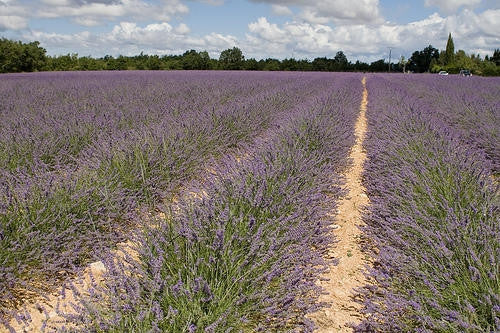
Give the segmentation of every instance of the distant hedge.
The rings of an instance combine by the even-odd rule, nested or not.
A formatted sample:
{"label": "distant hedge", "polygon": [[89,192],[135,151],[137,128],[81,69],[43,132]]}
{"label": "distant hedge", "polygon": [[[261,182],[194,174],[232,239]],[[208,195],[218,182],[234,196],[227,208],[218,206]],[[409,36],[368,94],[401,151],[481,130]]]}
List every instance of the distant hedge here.
{"label": "distant hedge", "polygon": [[235,47],[222,51],[218,60],[210,57],[207,51],[188,50],[181,55],[147,55],[142,52],[138,55],[132,56],[124,56],[120,55],[116,57],[109,55],[99,58],[88,56],[80,56],[76,53],[54,56],[47,56],[45,49],[41,47],[38,41],[26,43],[2,38],[0,42],[0,73],[15,72],[54,71],[87,71],[110,70],[241,70],[264,71],[312,71],[335,72],[388,72],[401,72],[409,70],[413,72],[438,72],[445,69],[450,73],[458,73],[460,69],[470,69],[475,75],[492,76],[500,76],[500,50],[496,50],[491,58],[487,56],[483,59],[476,55],[468,55],[462,50],[457,51],[454,63],[444,65],[439,50],[430,45],[421,51],[415,51],[409,59],[402,58],[390,64],[383,59],[367,63],[359,61],[349,62],[343,51],[338,51],[333,58],[323,57],[317,57],[312,60],[290,58],[281,60],[273,58],[257,60],[253,58],[245,58],[241,50]]}

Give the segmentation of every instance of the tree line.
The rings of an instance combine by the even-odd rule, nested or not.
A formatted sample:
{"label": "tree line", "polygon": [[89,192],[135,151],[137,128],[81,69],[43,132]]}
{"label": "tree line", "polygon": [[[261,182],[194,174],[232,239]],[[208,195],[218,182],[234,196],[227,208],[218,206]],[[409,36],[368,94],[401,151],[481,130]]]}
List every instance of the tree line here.
{"label": "tree line", "polygon": [[440,51],[431,45],[428,46],[421,51],[415,51],[410,58],[410,69],[417,72],[431,72],[435,73],[443,70],[453,74],[459,73],[460,69],[467,69],[476,74],[487,76],[496,76],[500,75],[500,49],[495,49],[491,57],[487,55],[483,58],[478,54],[473,54],[469,55],[463,50],[459,50],[455,52],[454,42],[450,32],[447,42],[445,50]]}
{"label": "tree line", "polygon": [[76,53],[56,56],[49,56],[38,41],[25,43],[4,38],[0,39],[0,72],[5,73],[10,72],[100,70],[245,70],[268,71],[332,71],[401,72],[405,71],[420,72],[437,72],[441,70],[446,70],[451,73],[457,73],[462,69],[468,69],[478,75],[500,75],[500,50],[496,49],[491,57],[482,58],[478,55],[468,55],[462,50],[455,52],[451,33],[445,51],[440,51],[431,45],[420,51],[415,51],[409,59],[402,58],[390,64],[383,59],[368,63],[357,61],[353,63],[349,61],[343,51],[338,51],[333,58],[323,57],[318,57],[312,60],[288,58],[281,60],[273,58],[258,60],[254,58],[246,59],[241,50],[235,47],[222,51],[218,59],[210,58],[207,51],[188,50],[181,55],[147,55],[142,52],[138,55],[132,56],[119,56],[115,57],[108,55],[98,58],[87,56],[80,56]]}

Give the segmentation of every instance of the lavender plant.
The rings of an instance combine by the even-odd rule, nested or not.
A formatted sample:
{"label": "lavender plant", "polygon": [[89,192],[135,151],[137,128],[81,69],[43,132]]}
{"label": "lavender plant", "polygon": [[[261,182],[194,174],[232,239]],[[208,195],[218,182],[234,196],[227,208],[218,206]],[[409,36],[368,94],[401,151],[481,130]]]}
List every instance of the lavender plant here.
{"label": "lavender plant", "polygon": [[335,208],[335,201],[341,193],[341,174],[348,164],[348,152],[354,141],[353,128],[361,95],[360,77],[356,75],[344,74],[336,77],[339,81],[323,86],[318,96],[298,104],[269,134],[267,140],[247,149],[249,156],[241,161],[227,157],[217,165],[217,170],[202,185],[187,189],[186,193],[201,193],[197,196],[184,195],[174,209],[165,212],[167,217],[152,219],[141,233],[135,234],[133,250],[105,259],[107,270],[103,286],[96,284],[78,304],[78,315],[65,315],[69,324],[83,331],[108,332],[156,332],[167,331],[172,332],[269,331],[312,330],[312,324],[303,316],[323,305],[315,302],[320,291],[315,282],[325,267],[324,252],[332,240],[327,234],[330,222],[326,213]]}
{"label": "lavender plant", "polygon": [[15,307],[34,294],[50,290],[59,281],[79,270],[100,252],[127,237],[127,232],[142,222],[135,217],[144,209],[151,210],[178,190],[183,183],[201,173],[206,164],[251,141],[270,126],[288,108],[301,99],[316,94],[325,83],[326,77],[305,74],[283,75],[247,73],[245,77],[232,73],[174,72],[121,72],[115,73],[43,73],[4,75],[0,84],[0,254],[0,318],[8,308]]}
{"label": "lavender plant", "polygon": [[365,218],[367,225],[365,230],[374,241],[374,254],[376,260],[370,273],[373,282],[364,289],[366,318],[356,331],[483,332],[495,332],[500,330],[499,241],[500,237],[498,201],[499,187],[492,179],[490,157],[472,141],[469,145],[464,143],[463,128],[452,126],[428,109],[429,103],[420,101],[418,96],[410,95],[405,88],[399,89],[386,77],[377,75],[368,79],[370,95],[368,136],[366,142],[368,157],[364,179],[371,201],[370,209]]}
{"label": "lavender plant", "polygon": [[500,172],[500,135],[498,129],[500,122],[500,102],[498,97],[500,93],[500,83],[498,78],[488,78],[474,77],[466,80],[462,77],[452,76],[445,78],[426,75],[417,75],[412,77],[404,76],[397,76],[390,79],[390,89],[403,89],[413,103],[417,103],[420,109],[432,115],[435,121],[445,123],[447,127],[452,128],[455,136],[459,137],[464,144],[473,146],[485,152],[487,158],[491,163],[492,171],[497,174]]}

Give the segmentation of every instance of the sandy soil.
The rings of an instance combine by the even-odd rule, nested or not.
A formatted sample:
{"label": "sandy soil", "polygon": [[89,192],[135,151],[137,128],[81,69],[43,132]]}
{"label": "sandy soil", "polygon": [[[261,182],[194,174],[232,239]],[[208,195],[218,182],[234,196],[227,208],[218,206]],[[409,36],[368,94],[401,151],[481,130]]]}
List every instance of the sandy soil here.
{"label": "sandy soil", "polygon": [[367,156],[363,150],[363,142],[367,127],[366,112],[368,100],[368,93],[366,87],[366,78],[362,78],[363,96],[360,108],[360,112],[355,127],[356,142],[351,151],[350,156],[353,164],[345,175],[346,179],[345,186],[348,192],[344,198],[340,200],[338,209],[335,213],[335,225],[332,233],[336,240],[327,256],[339,259],[338,265],[331,267],[329,271],[324,274],[323,278],[328,280],[318,282],[327,292],[320,297],[319,301],[328,302],[329,306],[311,315],[310,318],[315,322],[318,332],[350,332],[354,331],[346,324],[359,322],[361,318],[359,311],[360,305],[354,301],[355,289],[364,285],[366,281],[363,271],[368,262],[366,256],[361,250],[362,234],[358,226],[362,225],[362,210],[369,202],[365,189],[361,183],[364,162]]}
{"label": "sandy soil", "polygon": [[[100,260],[89,265],[84,271],[80,277],[72,279],[56,293],[47,296],[43,299],[39,299],[38,303],[28,302],[25,306],[24,311],[29,314],[31,321],[28,326],[13,319],[10,323],[15,332],[53,332],[56,327],[62,327],[65,319],[58,315],[56,309],[67,314],[76,314],[76,310],[71,306],[78,303],[74,293],[70,285],[79,293],[84,294],[92,284],[92,278],[98,283],[103,281],[102,275],[105,273],[106,269],[104,265]],[[117,244],[117,251],[125,251],[133,255],[129,249],[132,245],[131,241]],[[9,330],[0,327],[0,333],[9,332]],[[64,287],[64,298],[62,295]]]}

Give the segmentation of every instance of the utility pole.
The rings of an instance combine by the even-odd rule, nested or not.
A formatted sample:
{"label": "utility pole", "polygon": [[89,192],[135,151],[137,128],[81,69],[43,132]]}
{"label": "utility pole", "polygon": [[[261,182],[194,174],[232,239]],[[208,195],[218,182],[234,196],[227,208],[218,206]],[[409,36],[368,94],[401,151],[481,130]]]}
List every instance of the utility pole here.
{"label": "utility pole", "polygon": [[389,52],[389,73],[391,70],[391,61],[392,47],[388,47],[390,51]]}

